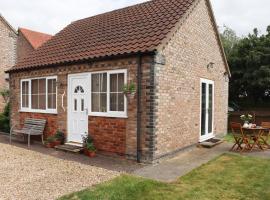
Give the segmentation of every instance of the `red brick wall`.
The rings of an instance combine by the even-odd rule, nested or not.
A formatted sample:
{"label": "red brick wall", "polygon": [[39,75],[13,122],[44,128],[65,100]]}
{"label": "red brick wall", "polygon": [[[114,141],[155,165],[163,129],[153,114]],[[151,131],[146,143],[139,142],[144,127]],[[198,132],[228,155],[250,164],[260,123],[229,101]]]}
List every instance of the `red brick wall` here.
{"label": "red brick wall", "polygon": [[92,137],[93,137],[96,148],[100,151],[102,151],[110,153],[115,153],[121,155],[125,155],[125,149],[126,143],[125,145],[126,137],[126,119],[113,118],[101,117],[94,117],[90,116],[89,119],[89,132]]}
{"label": "red brick wall", "polygon": [[[130,57],[95,62],[91,63],[76,64],[69,66],[63,66],[53,67],[36,70],[25,71],[13,73],[10,74],[11,100],[11,121],[12,125],[20,121],[20,93],[20,80],[30,78],[48,76],[57,76],[57,80],[58,84],[57,89],[57,115],[53,115],[54,122],[53,125],[54,126],[53,130],[57,128],[67,134],[67,110],[68,74],[72,74],[88,72],[103,71],[109,70],[124,69],[128,69],[128,81],[136,83],[137,79],[137,73],[138,59],[135,55]],[[125,154],[127,159],[136,159],[137,149],[137,102],[135,96],[134,100],[130,101],[127,108],[128,114],[128,118],[105,118],[91,117],[89,124],[89,133],[93,132],[96,141],[96,145],[99,151],[107,151],[110,153]],[[149,68],[152,68],[153,58],[152,56],[144,56],[142,60],[142,69],[143,73],[142,82],[142,130],[141,145],[142,157],[144,160],[151,159],[152,152],[148,151],[152,146],[151,142],[153,141],[149,135],[149,132],[152,132],[151,122],[149,119],[152,97],[146,94],[151,93],[154,82],[149,81],[151,75],[155,73]],[[44,114],[33,114],[33,116],[45,117],[52,115]],[[48,132],[53,134],[54,131],[45,131]],[[31,117],[30,113],[26,115]],[[101,129],[97,131],[92,131],[97,129]],[[100,122],[101,119],[104,122]],[[46,126],[52,126],[50,124]]]}
{"label": "red brick wall", "polygon": [[34,51],[34,49],[31,45],[26,39],[20,31],[18,32],[17,47],[17,60],[19,61],[26,57]]}
{"label": "red brick wall", "polygon": [[54,135],[58,129],[57,126],[57,115],[50,114],[32,113],[20,113],[20,126],[22,129],[25,119],[27,118],[42,119],[46,119],[47,121],[44,133],[45,137],[45,138],[51,135]]}

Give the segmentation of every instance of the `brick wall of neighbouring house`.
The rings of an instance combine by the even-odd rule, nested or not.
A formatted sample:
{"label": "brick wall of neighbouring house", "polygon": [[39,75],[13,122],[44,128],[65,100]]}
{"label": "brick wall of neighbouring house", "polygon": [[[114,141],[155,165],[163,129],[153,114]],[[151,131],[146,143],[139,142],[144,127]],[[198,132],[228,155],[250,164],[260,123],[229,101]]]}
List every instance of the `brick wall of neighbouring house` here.
{"label": "brick wall of neighbouring house", "polygon": [[18,33],[17,50],[17,59],[18,61],[22,59],[34,51],[34,49],[31,45],[26,39],[20,31],[20,29]]}
{"label": "brick wall of neighbouring house", "polygon": [[[0,90],[5,89],[3,88],[8,88],[8,82],[5,80],[6,76],[4,72],[6,70],[15,65],[16,59],[16,38],[17,36],[15,32],[8,27],[4,21],[3,22],[0,16]],[[5,104],[1,96],[0,99],[0,110],[1,112]]]}
{"label": "brick wall of neighbouring house", "polygon": [[[22,120],[20,114],[18,114],[20,102],[20,79],[48,76],[53,76],[57,75],[57,103],[58,113],[55,117],[56,121],[56,125],[58,129],[66,133],[67,129],[67,78],[68,74],[87,72],[112,70],[121,69],[128,69],[128,80],[133,81],[136,85],[137,79],[137,74],[138,58],[135,56],[126,58],[110,60],[106,61],[66,66],[54,67],[37,70],[13,73],[10,76],[11,98],[11,120],[12,124]],[[123,119],[121,118],[113,119],[111,118],[89,117],[90,122],[89,129],[96,138],[97,146],[99,149],[113,153],[121,154],[124,152],[128,158],[132,159],[136,158],[137,150],[137,103],[136,98],[128,103],[128,118]],[[149,139],[149,126],[150,121],[148,120],[151,107],[147,96],[151,91],[153,81],[150,80],[152,76],[151,75],[153,64],[153,56],[144,56],[142,60],[142,136],[141,140],[142,154],[142,159],[147,160],[151,159],[152,152],[150,150],[151,142]],[[24,118],[27,116],[32,116],[32,113],[24,113]],[[64,109],[62,107],[62,95],[65,93],[63,105]],[[106,130],[102,125],[104,123],[109,126]],[[96,128],[94,132],[91,124]],[[116,126],[112,125],[116,122]],[[96,130],[98,126],[100,130]]]}
{"label": "brick wall of neighbouring house", "polygon": [[[177,31],[164,49],[159,52],[165,56],[166,61],[166,65],[156,65],[155,69],[156,79],[155,78],[156,86],[155,90],[156,100],[154,117],[156,144],[154,145],[155,153],[155,159],[168,153],[173,152],[185,147],[198,143],[200,134],[200,78],[209,79],[215,81],[214,110],[214,133],[219,134],[226,133],[227,127],[228,95],[228,83],[225,79],[224,74],[226,71],[225,66],[220,49],[218,45],[218,41],[208,11],[205,1],[201,0],[194,10]],[[214,69],[207,70],[207,66],[210,62],[214,62]]]}
{"label": "brick wall of neighbouring house", "polygon": [[47,137],[55,134],[58,129],[57,124],[57,115],[48,114],[34,113],[30,113],[23,112],[19,113],[19,123],[21,128],[22,128],[26,119],[27,118],[42,119],[46,119],[46,126],[44,132],[45,137]]}

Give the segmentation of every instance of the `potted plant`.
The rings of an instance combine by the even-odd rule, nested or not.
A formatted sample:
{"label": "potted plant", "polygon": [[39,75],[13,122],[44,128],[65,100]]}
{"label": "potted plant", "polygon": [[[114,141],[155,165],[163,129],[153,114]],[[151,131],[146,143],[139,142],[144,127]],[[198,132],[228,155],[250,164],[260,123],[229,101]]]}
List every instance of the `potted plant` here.
{"label": "potted plant", "polygon": [[125,84],[123,90],[124,93],[128,99],[133,99],[135,97],[136,91],[136,86],[134,82],[130,82],[129,84]]}
{"label": "potted plant", "polygon": [[96,156],[96,149],[93,143],[87,143],[86,146],[86,153],[88,157],[92,157],[91,158]]}
{"label": "potted plant", "polygon": [[48,148],[54,148],[56,146],[55,143],[56,139],[55,136],[50,136],[46,139],[45,144],[45,146]]}
{"label": "potted plant", "polygon": [[63,132],[59,131],[57,131],[55,135],[56,141],[56,142],[58,145],[63,144],[64,144],[65,140],[65,134]]}
{"label": "potted plant", "polygon": [[83,135],[83,142],[84,150],[84,154],[88,156],[89,157],[95,157],[96,153],[96,149],[94,145],[92,137],[88,134],[87,133],[84,137]]}
{"label": "potted plant", "polygon": [[244,123],[243,127],[248,128],[249,126],[250,121],[252,120],[253,116],[249,114],[245,115],[241,115],[240,118]]}

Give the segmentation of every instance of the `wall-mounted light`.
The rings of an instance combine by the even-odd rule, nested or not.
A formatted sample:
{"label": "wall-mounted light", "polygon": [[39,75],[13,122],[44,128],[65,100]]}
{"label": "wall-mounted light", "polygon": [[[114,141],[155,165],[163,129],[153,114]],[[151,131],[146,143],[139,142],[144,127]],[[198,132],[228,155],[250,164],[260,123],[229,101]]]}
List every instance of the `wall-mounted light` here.
{"label": "wall-mounted light", "polygon": [[224,76],[226,82],[229,82],[229,76],[228,72],[224,72],[223,76]]}
{"label": "wall-mounted light", "polygon": [[209,69],[213,69],[214,67],[215,62],[214,64],[214,62],[210,62],[207,66],[208,71]]}

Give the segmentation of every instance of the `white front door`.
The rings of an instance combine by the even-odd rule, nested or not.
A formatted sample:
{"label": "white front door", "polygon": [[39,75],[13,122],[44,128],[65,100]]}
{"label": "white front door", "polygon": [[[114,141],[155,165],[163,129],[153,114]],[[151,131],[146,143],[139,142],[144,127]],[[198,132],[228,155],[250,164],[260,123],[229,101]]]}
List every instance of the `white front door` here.
{"label": "white front door", "polygon": [[200,142],[207,140],[214,137],[213,122],[213,118],[214,118],[213,114],[214,108],[214,82],[210,80],[205,79],[201,79],[201,103],[200,107],[201,111],[201,115],[200,137]]}
{"label": "white front door", "polygon": [[78,74],[74,75],[69,75],[68,80],[68,138],[68,142],[82,143],[82,135],[88,133],[88,113],[89,87],[90,83],[88,74]]}

